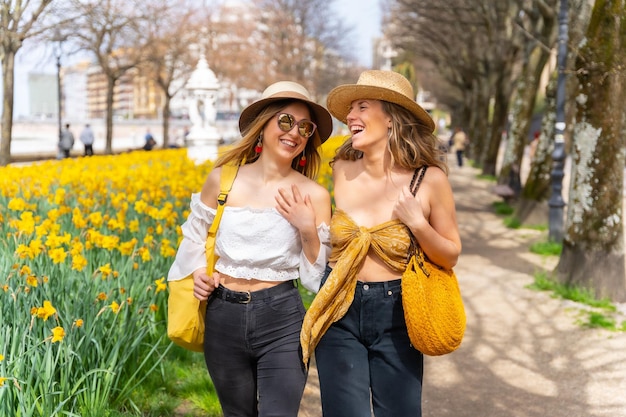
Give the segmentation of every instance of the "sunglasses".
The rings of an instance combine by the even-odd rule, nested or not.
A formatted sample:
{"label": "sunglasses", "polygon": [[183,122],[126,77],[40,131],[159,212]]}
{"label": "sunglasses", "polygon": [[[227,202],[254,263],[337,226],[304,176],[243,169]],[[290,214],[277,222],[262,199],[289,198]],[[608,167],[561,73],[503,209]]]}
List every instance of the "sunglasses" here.
{"label": "sunglasses", "polygon": [[304,138],[308,138],[312,136],[317,128],[316,124],[309,120],[305,119],[296,122],[294,116],[290,114],[286,113],[279,113],[277,116],[277,122],[278,126],[282,131],[287,132],[291,131],[296,124],[298,127],[298,133]]}

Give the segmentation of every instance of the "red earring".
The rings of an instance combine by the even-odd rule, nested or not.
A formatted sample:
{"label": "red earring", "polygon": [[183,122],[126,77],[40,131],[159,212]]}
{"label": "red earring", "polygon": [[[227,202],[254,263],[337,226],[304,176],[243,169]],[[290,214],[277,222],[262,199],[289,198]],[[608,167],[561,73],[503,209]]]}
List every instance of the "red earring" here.
{"label": "red earring", "polygon": [[255,147],[255,153],[259,154],[261,153],[263,148],[262,139],[262,133],[259,137],[258,141]]}
{"label": "red earring", "polygon": [[304,167],[306,164],[306,157],[304,153],[303,153],[298,163],[300,167]]}

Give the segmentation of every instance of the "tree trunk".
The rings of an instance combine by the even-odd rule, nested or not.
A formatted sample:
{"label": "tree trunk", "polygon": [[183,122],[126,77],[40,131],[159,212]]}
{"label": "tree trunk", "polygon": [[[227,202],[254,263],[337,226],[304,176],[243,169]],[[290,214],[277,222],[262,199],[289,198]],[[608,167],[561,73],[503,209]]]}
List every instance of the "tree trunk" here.
{"label": "tree trunk", "polygon": [[532,159],[528,176],[520,194],[520,198],[516,206],[514,216],[524,224],[531,225],[548,224],[548,210],[547,203],[550,193],[550,178],[552,163],[552,154],[554,142],[554,134],[556,115],[556,104],[555,100],[556,88],[556,75],[550,79],[546,91],[546,104],[542,123],[542,127],[535,153]]}
{"label": "tree trunk", "polygon": [[14,66],[15,52],[10,50],[5,49],[2,61],[3,85],[3,98],[1,139],[0,148],[0,166],[5,166],[9,164],[11,159],[11,149],[12,127],[14,104]]}
{"label": "tree trunk", "polygon": [[624,105],[626,101],[626,75],[623,69],[626,64],[626,29],[622,25],[626,24],[626,13],[625,0],[596,0],[587,33],[587,42],[578,56],[576,68],[580,87],[577,99],[577,115],[574,130],[572,175],[567,224],[562,254],[557,267],[557,277],[562,283],[579,285],[594,290],[597,296],[610,298],[618,302],[626,301],[626,277],[624,251],[623,196],[625,158],[624,149],[624,133],[626,129],[626,113]]}
{"label": "tree trunk", "polygon": [[116,78],[108,74],[107,75],[107,81],[106,104],[106,131],[105,154],[113,154],[112,148],[113,126],[113,115],[114,89],[116,81]]}
{"label": "tree trunk", "polygon": [[521,185],[520,171],[528,137],[530,132],[532,118],[539,87],[542,72],[546,65],[549,55],[543,48],[538,48],[528,59],[528,63],[524,67],[523,72],[518,83],[518,87],[512,110],[513,115],[509,138],[505,152],[498,180],[498,184],[507,184],[511,174],[517,175],[516,181]]}
{"label": "tree trunk", "polygon": [[165,149],[169,147],[169,134],[170,112],[170,104],[171,98],[169,94],[165,90],[164,98],[164,102],[162,110],[163,124],[163,148]]}
{"label": "tree trunk", "polygon": [[489,103],[488,89],[485,82],[481,80],[477,80],[474,84],[473,89],[472,103],[465,107],[473,110],[470,114],[470,124],[468,133],[470,141],[467,157],[473,159],[475,163],[481,164],[481,156],[486,146],[486,141],[488,129]]}
{"label": "tree trunk", "polygon": [[510,75],[508,65],[505,64],[499,67],[500,72],[498,73],[494,87],[495,94],[494,107],[494,114],[491,122],[490,137],[488,142],[486,151],[483,158],[482,171],[482,175],[496,176],[496,165],[502,138],[502,134],[506,125],[508,113],[508,103],[510,96],[509,91],[512,89],[505,84],[510,83]]}

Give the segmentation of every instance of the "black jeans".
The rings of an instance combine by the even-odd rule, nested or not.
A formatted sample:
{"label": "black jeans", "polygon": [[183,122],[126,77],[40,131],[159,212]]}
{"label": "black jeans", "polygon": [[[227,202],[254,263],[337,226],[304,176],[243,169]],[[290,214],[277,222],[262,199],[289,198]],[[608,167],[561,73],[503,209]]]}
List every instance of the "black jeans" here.
{"label": "black jeans", "polygon": [[220,287],[209,298],[207,306],[204,348],[206,365],[217,392],[225,417],[262,416],[296,417],[305,386],[307,374],[303,365],[300,343],[300,333],[305,310],[299,293],[292,280],[266,290],[252,292],[249,303],[247,294],[236,292]]}
{"label": "black jeans", "polygon": [[375,417],[421,417],[421,396],[423,372],[423,355],[410,344],[404,318],[401,297],[401,279],[387,282],[357,282],[354,300],[345,316],[330,327],[322,338],[316,349],[315,354],[320,383],[323,417],[369,417],[373,408]]}

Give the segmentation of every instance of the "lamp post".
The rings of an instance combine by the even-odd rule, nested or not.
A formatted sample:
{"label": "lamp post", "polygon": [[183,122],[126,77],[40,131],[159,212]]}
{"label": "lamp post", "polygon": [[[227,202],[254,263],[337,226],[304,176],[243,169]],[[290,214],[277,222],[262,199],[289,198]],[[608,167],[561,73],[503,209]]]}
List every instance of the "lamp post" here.
{"label": "lamp post", "polygon": [[60,145],[62,133],[62,95],[61,72],[61,66],[62,44],[63,40],[62,36],[58,28],[55,29],[53,41],[56,42],[54,49],[56,59],[57,73],[57,97],[58,105],[57,110],[58,116],[58,142]]}
{"label": "lamp post", "polygon": [[568,0],[561,0],[560,4],[559,21],[558,50],[558,55],[557,59],[558,69],[556,100],[556,115],[554,149],[552,155],[552,166],[551,179],[552,193],[548,202],[549,208],[549,240],[559,243],[562,242],[564,232],[563,229],[563,209],[565,203],[562,197],[562,182],[564,175],[564,163],[565,159],[564,138],[564,134],[566,125],[565,120],[565,103],[566,81],[565,71],[567,54],[568,28]]}

